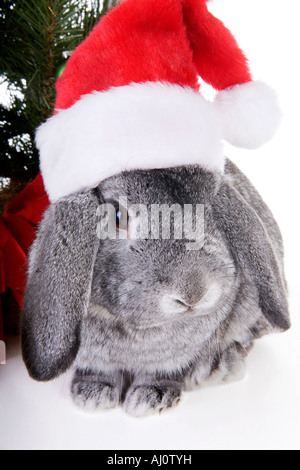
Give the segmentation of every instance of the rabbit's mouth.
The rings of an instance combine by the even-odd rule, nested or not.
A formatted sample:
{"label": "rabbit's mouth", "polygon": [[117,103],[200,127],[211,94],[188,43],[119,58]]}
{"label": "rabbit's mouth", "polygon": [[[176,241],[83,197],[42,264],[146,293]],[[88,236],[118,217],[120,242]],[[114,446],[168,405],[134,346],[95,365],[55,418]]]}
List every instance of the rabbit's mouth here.
{"label": "rabbit's mouth", "polygon": [[198,311],[197,310],[195,307],[189,307],[183,314],[183,315],[194,314]]}
{"label": "rabbit's mouth", "polygon": [[212,309],[216,307],[219,302],[223,292],[222,286],[219,283],[215,282],[204,291],[200,291],[196,294],[187,296],[180,296],[175,294],[168,295],[164,295],[160,303],[161,310],[166,315],[185,315],[206,315],[211,312]]}

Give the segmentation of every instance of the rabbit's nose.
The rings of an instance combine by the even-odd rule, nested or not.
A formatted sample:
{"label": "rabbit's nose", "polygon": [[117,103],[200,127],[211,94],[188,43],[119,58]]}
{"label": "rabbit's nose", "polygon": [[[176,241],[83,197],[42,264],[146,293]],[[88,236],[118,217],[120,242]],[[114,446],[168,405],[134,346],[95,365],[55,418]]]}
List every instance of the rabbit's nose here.
{"label": "rabbit's nose", "polygon": [[181,306],[189,308],[193,306],[193,304],[188,303],[184,300],[180,298],[176,298],[172,300],[179,306]]}
{"label": "rabbit's nose", "polygon": [[203,294],[198,293],[197,295],[195,294],[183,299],[184,298],[179,297],[177,298],[173,298],[173,300],[179,307],[183,307],[186,309],[192,309],[198,306],[201,301]]}
{"label": "rabbit's nose", "polygon": [[197,298],[194,296],[190,298],[183,298],[179,296],[175,295],[168,295],[163,297],[162,302],[162,308],[165,313],[185,313],[190,311],[198,305],[203,295],[198,295]]}
{"label": "rabbit's nose", "polygon": [[190,305],[185,302],[185,301],[180,298],[177,298],[173,299],[175,303],[181,306],[185,306],[190,307]]}

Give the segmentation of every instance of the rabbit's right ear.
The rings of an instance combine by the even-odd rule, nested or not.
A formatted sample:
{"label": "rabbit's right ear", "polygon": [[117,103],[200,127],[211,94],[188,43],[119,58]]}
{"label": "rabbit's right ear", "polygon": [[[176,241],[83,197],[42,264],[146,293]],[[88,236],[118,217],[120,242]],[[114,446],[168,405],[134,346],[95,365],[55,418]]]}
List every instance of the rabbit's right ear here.
{"label": "rabbit's right ear", "polygon": [[24,361],[30,374],[34,379],[44,381],[52,379],[69,368],[77,354],[80,339],[79,334],[81,321],[87,311],[90,295],[94,264],[99,244],[99,240],[97,236],[97,214],[98,200],[93,190],[67,197],[51,205],[46,212],[35,241],[30,252],[27,285],[22,316],[22,349]]}

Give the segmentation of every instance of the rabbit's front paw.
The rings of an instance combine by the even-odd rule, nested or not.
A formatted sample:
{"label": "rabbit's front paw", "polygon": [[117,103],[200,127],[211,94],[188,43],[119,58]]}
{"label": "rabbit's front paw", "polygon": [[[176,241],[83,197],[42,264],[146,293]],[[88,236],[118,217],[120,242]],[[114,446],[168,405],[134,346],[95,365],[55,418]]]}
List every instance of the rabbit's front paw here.
{"label": "rabbit's front paw", "polygon": [[120,393],[118,387],[109,383],[101,381],[95,377],[92,381],[90,376],[89,378],[75,376],[72,383],[71,390],[72,397],[75,404],[86,411],[92,412],[98,409],[107,409],[116,407],[119,403],[120,397]]}
{"label": "rabbit's front paw", "polygon": [[170,408],[177,404],[180,400],[181,394],[181,389],[175,385],[161,386],[163,385],[133,385],[127,392],[123,407],[127,413],[135,417],[146,416],[157,412],[161,412],[166,409]]}

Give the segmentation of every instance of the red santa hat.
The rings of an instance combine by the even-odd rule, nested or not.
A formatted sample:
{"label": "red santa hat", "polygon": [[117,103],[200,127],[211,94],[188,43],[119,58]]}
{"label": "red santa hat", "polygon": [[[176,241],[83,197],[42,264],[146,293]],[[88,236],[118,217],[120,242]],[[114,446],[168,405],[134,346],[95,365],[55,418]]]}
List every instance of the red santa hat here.
{"label": "red santa hat", "polygon": [[[235,146],[247,148],[258,147],[271,138],[277,127],[280,115],[274,91],[263,83],[252,81],[246,58],[229,30],[207,10],[207,0],[124,0],[106,15],[73,53],[62,76],[57,80],[57,95],[54,115],[37,129],[36,140],[40,153],[40,165],[46,189],[52,202],[67,195],[94,187],[102,180],[124,170],[164,168],[187,164],[198,164],[212,171],[223,171],[225,158],[222,149],[223,138]],[[214,102],[207,102],[199,91],[199,76],[218,91]]]}

